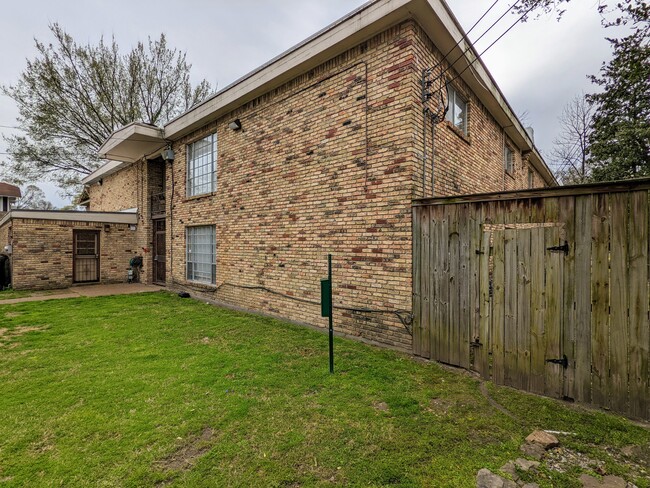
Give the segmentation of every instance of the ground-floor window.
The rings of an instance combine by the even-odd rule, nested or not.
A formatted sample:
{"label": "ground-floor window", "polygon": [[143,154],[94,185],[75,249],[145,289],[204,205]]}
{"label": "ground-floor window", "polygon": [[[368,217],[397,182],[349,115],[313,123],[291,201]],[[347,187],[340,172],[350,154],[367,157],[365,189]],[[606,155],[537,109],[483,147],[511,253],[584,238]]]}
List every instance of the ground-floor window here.
{"label": "ground-floor window", "polygon": [[186,231],[187,271],[187,280],[192,281],[209,284],[216,284],[216,245],[215,226],[197,226],[195,227],[187,227]]}

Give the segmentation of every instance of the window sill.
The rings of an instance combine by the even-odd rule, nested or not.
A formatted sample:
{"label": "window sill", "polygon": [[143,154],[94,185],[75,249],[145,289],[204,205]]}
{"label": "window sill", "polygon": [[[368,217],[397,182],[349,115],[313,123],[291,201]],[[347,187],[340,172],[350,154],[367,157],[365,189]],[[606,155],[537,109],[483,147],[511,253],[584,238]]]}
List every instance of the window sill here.
{"label": "window sill", "polygon": [[207,290],[215,290],[217,289],[217,285],[215,284],[197,281],[186,279],[186,286],[204,289]]}
{"label": "window sill", "polygon": [[211,193],[207,193],[193,196],[186,196],[182,201],[183,203],[190,202],[199,201],[199,200],[208,198],[216,196],[216,192],[209,192]]}
{"label": "window sill", "polygon": [[471,139],[468,134],[466,134],[462,131],[459,129],[453,124],[447,120],[445,120],[445,123],[448,128],[466,143],[466,144],[471,145]]}
{"label": "window sill", "polygon": [[512,179],[513,180],[515,179],[514,172],[508,171],[509,170],[504,170],[505,175],[506,175]]}

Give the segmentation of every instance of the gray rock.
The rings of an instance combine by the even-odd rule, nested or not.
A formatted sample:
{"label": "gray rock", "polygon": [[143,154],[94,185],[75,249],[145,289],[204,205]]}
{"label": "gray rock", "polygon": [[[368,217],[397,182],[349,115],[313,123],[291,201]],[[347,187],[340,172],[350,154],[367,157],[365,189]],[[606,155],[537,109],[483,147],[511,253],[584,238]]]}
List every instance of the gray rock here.
{"label": "gray rock", "polygon": [[505,479],[493,473],[489,470],[484,468],[480,470],[477,475],[477,479],[476,488],[518,488],[516,483],[510,480]]}
{"label": "gray rock", "polygon": [[501,471],[512,476],[516,482],[519,477],[516,468],[515,464],[513,461],[509,461],[501,467],[500,470]]}
{"label": "gray rock", "polygon": [[536,443],[527,442],[521,445],[520,448],[521,452],[527,456],[539,460],[541,460],[544,455],[546,451],[544,447],[540,444]]}
{"label": "gray rock", "polygon": [[525,459],[521,458],[517,458],[515,462],[515,466],[522,470],[526,472],[532,469],[539,467],[540,463],[541,462],[536,461],[532,461]]}
{"label": "gray rock", "polygon": [[541,430],[536,430],[529,435],[526,439],[527,442],[532,443],[536,443],[541,445],[547,450],[559,446],[559,442],[557,438],[553,435]]}
{"label": "gray rock", "polygon": [[610,475],[604,477],[602,481],[592,476],[586,474],[582,474],[579,479],[582,482],[583,488],[625,488],[628,486],[627,482],[623,479],[619,477]]}

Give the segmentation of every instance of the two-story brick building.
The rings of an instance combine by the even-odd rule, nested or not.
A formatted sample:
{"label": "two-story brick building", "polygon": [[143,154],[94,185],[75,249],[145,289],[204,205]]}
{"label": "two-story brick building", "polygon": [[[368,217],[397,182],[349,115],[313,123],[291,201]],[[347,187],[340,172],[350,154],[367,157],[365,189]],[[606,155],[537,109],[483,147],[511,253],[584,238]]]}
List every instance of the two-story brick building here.
{"label": "two-story brick building", "polygon": [[[144,280],[203,295],[221,303],[324,327],[318,304],[320,279],[326,274],[326,253],[334,255],[334,295],[337,330],[368,340],[409,350],[410,334],[394,312],[406,316],[411,309],[411,200],[418,197],[546,186],[556,183],[532,141],[464,35],[448,6],[442,0],[376,0],[368,3],[240,79],[161,128],[134,123],[114,133],[99,151],[109,162],[85,179],[91,212],[138,211],[133,249],[144,249]],[[441,99],[449,106],[444,120],[436,124],[425,112],[427,105]]]}

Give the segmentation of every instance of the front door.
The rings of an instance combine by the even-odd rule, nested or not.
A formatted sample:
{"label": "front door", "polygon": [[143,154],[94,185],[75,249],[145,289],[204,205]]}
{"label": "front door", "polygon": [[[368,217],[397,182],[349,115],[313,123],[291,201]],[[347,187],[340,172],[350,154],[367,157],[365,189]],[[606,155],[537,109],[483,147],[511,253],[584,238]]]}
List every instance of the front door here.
{"label": "front door", "polygon": [[73,235],[73,281],[76,283],[99,282],[99,231],[91,230],[74,230]]}
{"label": "front door", "polygon": [[153,280],[155,283],[164,284],[166,280],[166,219],[153,220],[154,237],[153,238],[154,245],[153,254]]}

